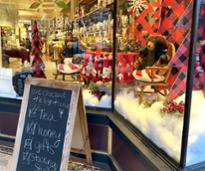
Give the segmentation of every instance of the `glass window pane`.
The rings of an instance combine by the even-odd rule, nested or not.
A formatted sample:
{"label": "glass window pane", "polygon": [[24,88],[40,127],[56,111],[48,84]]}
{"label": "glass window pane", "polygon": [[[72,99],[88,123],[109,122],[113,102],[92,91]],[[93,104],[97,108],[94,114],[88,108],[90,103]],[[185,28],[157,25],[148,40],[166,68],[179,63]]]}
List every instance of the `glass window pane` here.
{"label": "glass window pane", "polygon": [[[36,21],[32,21],[28,17],[26,21],[20,19],[17,24],[17,18],[13,17],[11,21],[4,20],[8,16],[7,9],[12,11],[12,16],[16,16],[8,4],[0,5],[0,9],[1,13],[0,17],[2,57],[1,59],[2,67],[7,68],[8,73],[11,73],[10,78],[10,95],[5,96],[14,98],[23,96],[23,87],[25,78],[29,75],[36,77],[44,78],[53,80],[78,81],[82,84],[85,105],[90,107],[111,108],[112,80],[112,64],[113,56],[112,52],[113,36],[113,18],[112,14],[114,5],[113,0],[105,1],[89,1],[89,4],[83,0],[78,2],[73,0],[68,3],[66,8],[62,9],[58,9],[59,13],[54,17],[46,14],[54,13],[54,9],[46,9],[42,15],[43,16]],[[21,9],[18,13],[20,18],[24,14]],[[14,88],[12,88],[12,78],[13,80]],[[8,83],[5,83],[5,90]],[[45,5],[43,1],[41,6]],[[53,5],[58,8],[54,3]]]}
{"label": "glass window pane", "polygon": [[[86,106],[90,107],[111,108],[112,82],[112,63],[113,57],[112,53],[113,35],[113,20],[111,8],[108,6],[112,4],[98,4],[99,6],[95,9],[91,9],[90,8],[91,12],[87,12],[87,16],[83,17],[79,16],[76,20],[73,25],[74,26],[73,31],[73,35],[78,38],[83,49],[83,53],[80,55],[84,58],[82,62],[81,78],[84,84],[83,89],[84,101]],[[84,11],[87,8],[84,6]]]}
{"label": "glass window pane", "polygon": [[190,38],[192,10],[192,4],[188,1],[162,1],[158,0],[154,1],[142,1],[138,2],[130,0],[118,0],[119,9],[118,14],[118,33],[117,37],[118,45],[116,61],[116,77],[115,108],[119,114],[128,120],[148,138],[175,160],[179,162],[180,158],[183,120],[187,72],[187,66],[189,54]]}
{"label": "glass window pane", "polygon": [[194,84],[192,94],[191,112],[190,125],[189,136],[187,156],[187,164],[188,166],[194,164],[201,163],[199,162],[205,161],[205,151],[203,147],[204,147],[205,143],[205,126],[204,122],[205,118],[204,112],[205,100],[205,19],[204,21],[205,13],[205,6],[203,3],[200,8],[199,15],[199,23],[197,39],[197,45],[196,49],[197,49],[195,56],[194,55],[196,62],[195,61],[194,72]]}

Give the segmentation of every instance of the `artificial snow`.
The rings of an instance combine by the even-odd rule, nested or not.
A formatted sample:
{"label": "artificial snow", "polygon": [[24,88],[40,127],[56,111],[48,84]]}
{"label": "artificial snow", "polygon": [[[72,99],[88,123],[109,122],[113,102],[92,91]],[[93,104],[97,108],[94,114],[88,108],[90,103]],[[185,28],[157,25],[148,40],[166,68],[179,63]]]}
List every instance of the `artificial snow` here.
{"label": "artificial snow", "polygon": [[191,111],[190,126],[189,139],[188,150],[187,161],[187,165],[190,165],[195,164],[200,162],[205,161],[205,148],[204,150],[205,142],[205,123],[204,125],[205,117],[205,99],[203,93],[200,91],[193,91],[192,100]]}
{"label": "artificial snow", "polygon": [[91,94],[90,90],[88,89],[83,89],[83,98],[85,106],[94,107],[107,108],[111,108],[111,96],[106,94],[107,95],[102,96],[100,100],[95,96]]}
{"label": "artificial snow", "polygon": [[[183,116],[179,116],[171,113],[161,113],[160,109],[163,105],[164,99],[160,97],[160,100],[153,103],[151,107],[147,107],[143,104],[139,105],[138,98],[135,97],[133,92],[130,92],[125,89],[117,94],[115,102],[115,108],[124,118],[128,120],[136,127],[146,136],[151,140],[159,147],[161,148],[177,161],[180,161],[181,145],[182,134],[183,120]],[[188,151],[187,158],[187,165],[194,164],[205,160],[205,150],[202,149],[205,145],[205,126],[204,122],[205,118],[205,115],[203,111],[205,104],[205,99],[201,91],[193,91],[192,99],[191,114],[190,128],[189,137]],[[176,101],[177,102],[185,101],[185,95],[181,95]]]}

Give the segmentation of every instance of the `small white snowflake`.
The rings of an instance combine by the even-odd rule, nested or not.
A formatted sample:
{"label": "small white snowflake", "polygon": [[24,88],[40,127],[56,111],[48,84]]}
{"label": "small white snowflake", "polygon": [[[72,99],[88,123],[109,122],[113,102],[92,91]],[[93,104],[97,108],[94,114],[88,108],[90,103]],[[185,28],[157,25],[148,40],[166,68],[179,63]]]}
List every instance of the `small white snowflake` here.
{"label": "small white snowflake", "polygon": [[139,17],[139,15],[143,10],[148,8],[147,1],[145,0],[128,0],[128,4],[130,7],[128,9],[129,12],[135,12],[137,17],[138,15]]}

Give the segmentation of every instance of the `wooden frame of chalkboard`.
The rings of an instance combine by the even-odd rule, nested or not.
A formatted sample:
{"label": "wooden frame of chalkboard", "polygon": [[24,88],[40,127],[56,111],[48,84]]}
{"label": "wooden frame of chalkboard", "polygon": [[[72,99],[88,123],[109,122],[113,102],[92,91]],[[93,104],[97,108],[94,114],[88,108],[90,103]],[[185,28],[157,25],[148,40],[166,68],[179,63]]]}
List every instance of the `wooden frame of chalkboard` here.
{"label": "wooden frame of chalkboard", "polygon": [[39,171],[47,170],[56,171],[63,171],[67,170],[68,163],[70,152],[72,139],[76,116],[77,115],[79,116],[80,124],[80,129],[84,146],[84,151],[86,156],[86,160],[88,163],[92,163],[90,145],[88,136],[88,132],[86,116],[82,98],[81,85],[78,83],[74,83],[59,81],[49,80],[34,78],[28,78],[25,82],[25,88],[21,107],[14,150],[12,161],[10,168],[11,171]]}

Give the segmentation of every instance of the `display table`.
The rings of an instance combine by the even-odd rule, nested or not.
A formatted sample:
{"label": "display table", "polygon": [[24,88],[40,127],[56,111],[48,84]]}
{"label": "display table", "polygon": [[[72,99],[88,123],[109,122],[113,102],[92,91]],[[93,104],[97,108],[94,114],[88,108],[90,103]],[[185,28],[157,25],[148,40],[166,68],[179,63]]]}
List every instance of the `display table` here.
{"label": "display table", "polygon": [[9,58],[20,58],[23,64],[25,60],[26,61],[30,62],[30,51],[29,53],[26,49],[22,48],[20,49],[7,49],[6,48],[5,53],[7,56],[6,60],[9,62]]}

